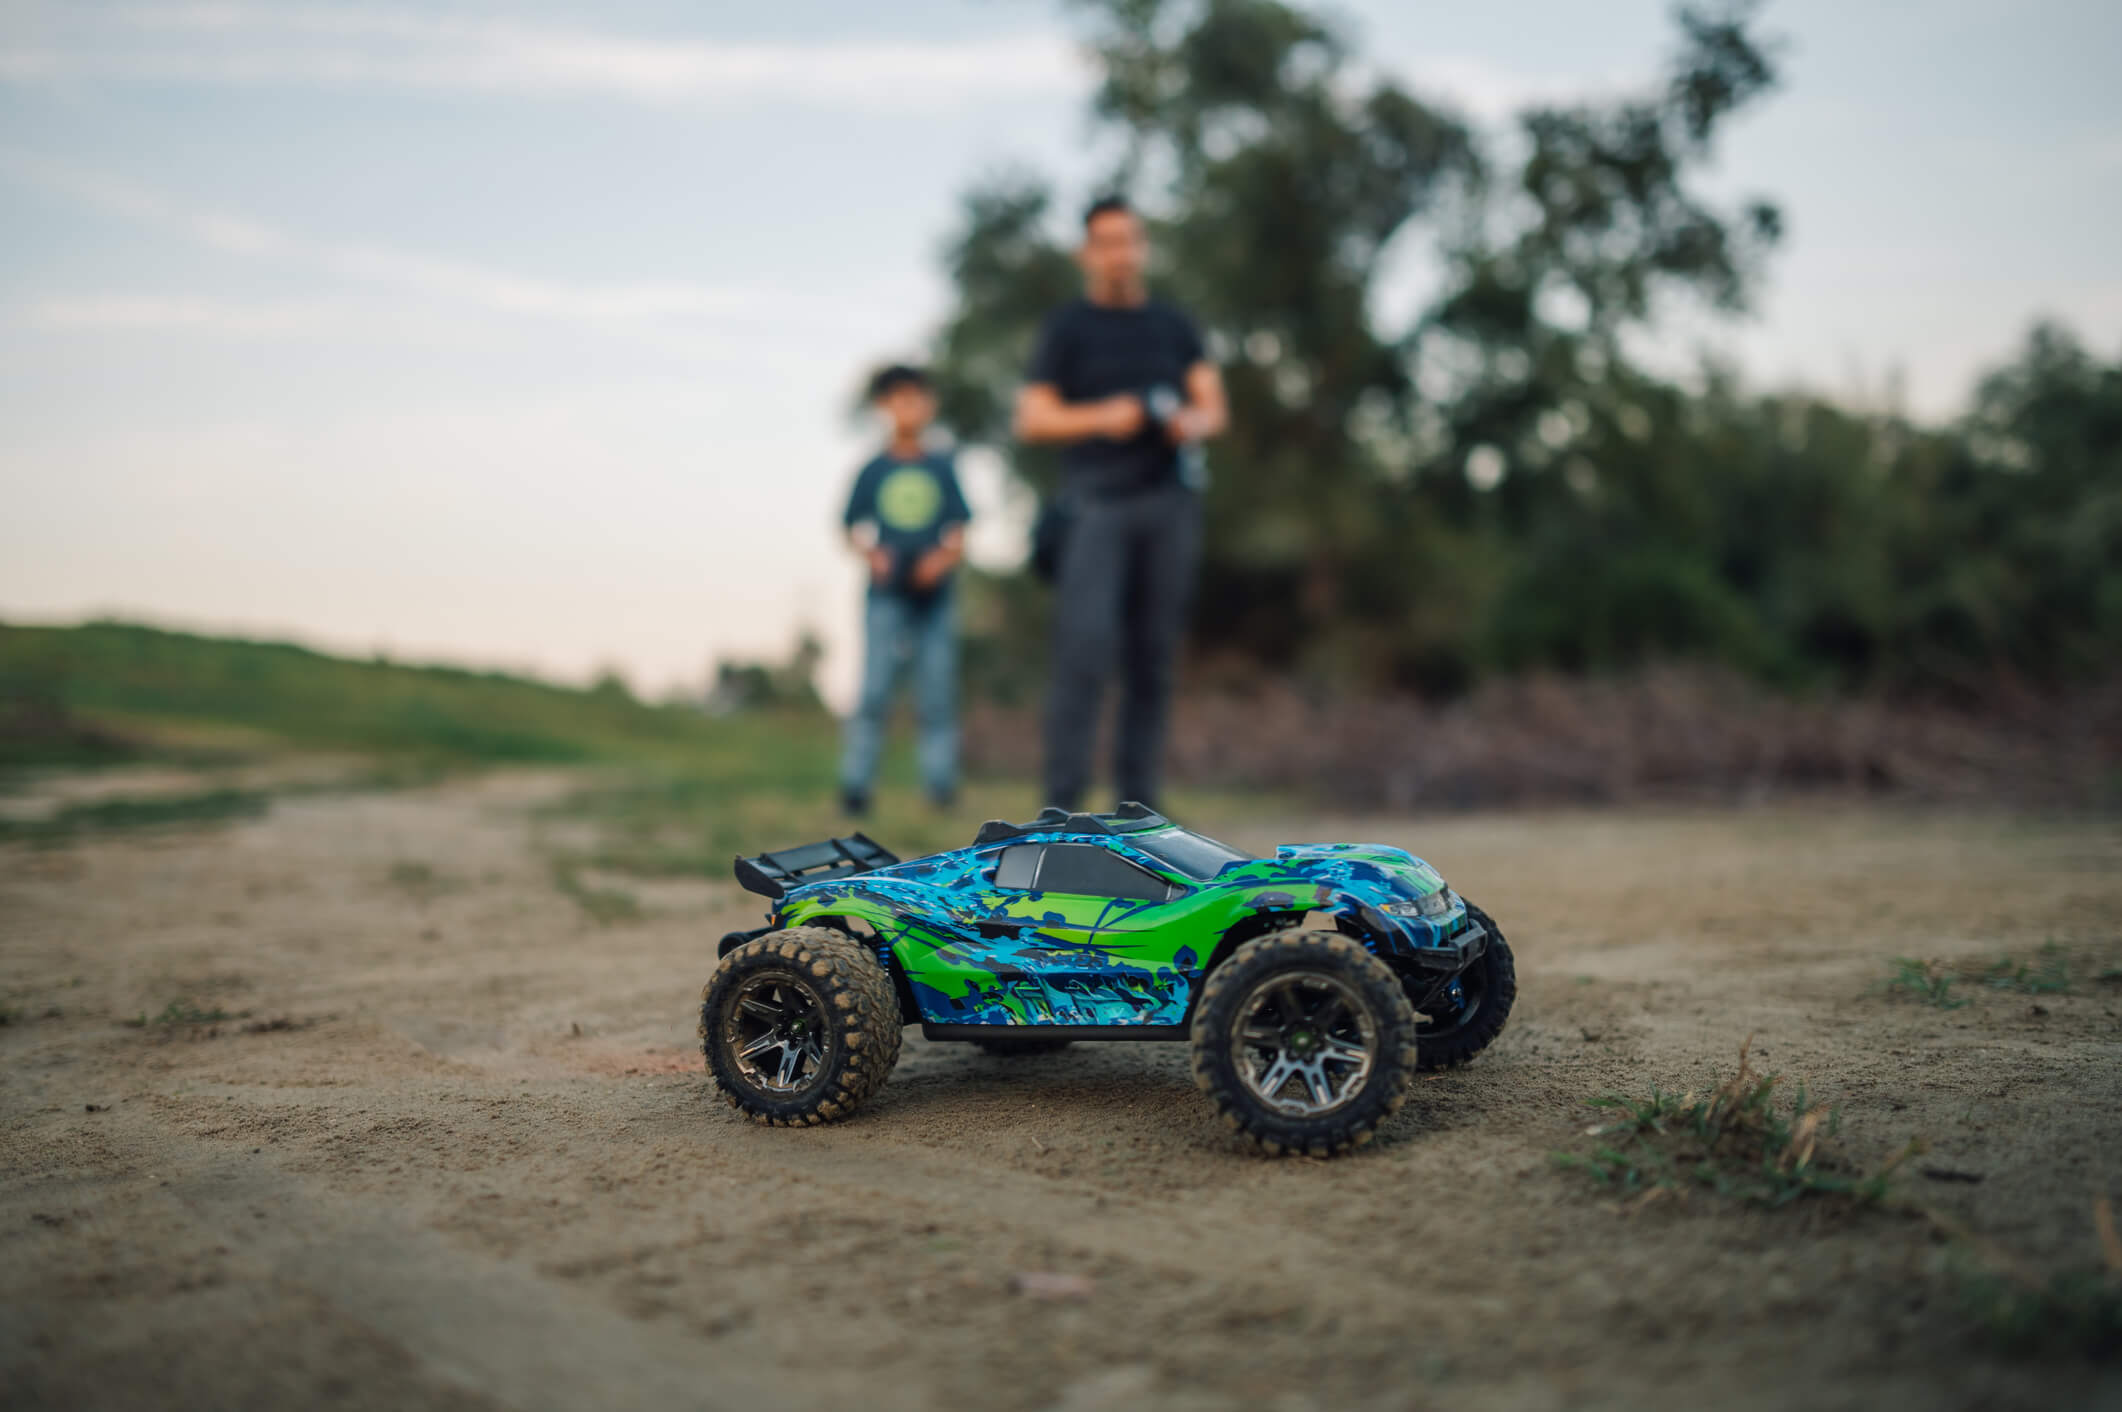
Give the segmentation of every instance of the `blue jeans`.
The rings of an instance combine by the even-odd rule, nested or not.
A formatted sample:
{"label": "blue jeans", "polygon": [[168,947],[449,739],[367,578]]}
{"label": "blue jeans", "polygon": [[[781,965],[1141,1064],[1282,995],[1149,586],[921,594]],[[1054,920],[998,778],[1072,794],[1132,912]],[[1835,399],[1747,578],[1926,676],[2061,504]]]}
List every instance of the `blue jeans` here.
{"label": "blue jeans", "polygon": [[865,618],[865,658],[859,698],[846,723],[840,783],[847,794],[868,795],[881,753],[892,702],[902,665],[911,658],[918,734],[917,751],[923,782],[932,797],[951,795],[956,785],[958,739],[956,712],[957,670],[954,588],[947,584],[927,600],[892,592],[873,592],[868,595]]}

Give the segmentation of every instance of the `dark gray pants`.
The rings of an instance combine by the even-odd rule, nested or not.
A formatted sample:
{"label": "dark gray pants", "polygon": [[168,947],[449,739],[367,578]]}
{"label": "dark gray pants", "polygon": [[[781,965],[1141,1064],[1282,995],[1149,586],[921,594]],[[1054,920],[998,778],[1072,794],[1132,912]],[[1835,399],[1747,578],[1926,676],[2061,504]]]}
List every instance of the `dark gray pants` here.
{"label": "dark gray pants", "polygon": [[1198,495],[1175,485],[1119,499],[1081,499],[1061,554],[1054,605],[1052,674],[1046,725],[1045,802],[1077,809],[1089,783],[1091,750],[1107,680],[1117,660],[1123,683],[1115,738],[1114,780],[1119,798],[1157,802],[1161,756],[1179,649],[1197,568],[1201,533]]}

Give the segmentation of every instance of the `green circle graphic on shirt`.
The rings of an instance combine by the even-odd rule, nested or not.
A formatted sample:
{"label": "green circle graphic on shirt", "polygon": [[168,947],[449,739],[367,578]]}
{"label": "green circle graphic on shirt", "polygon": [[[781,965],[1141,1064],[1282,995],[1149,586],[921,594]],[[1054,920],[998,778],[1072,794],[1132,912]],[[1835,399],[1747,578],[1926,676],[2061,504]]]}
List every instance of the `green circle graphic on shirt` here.
{"label": "green circle graphic on shirt", "polygon": [[942,492],[936,476],[923,466],[902,466],[889,473],[877,489],[877,511],[880,521],[890,528],[907,531],[925,529],[934,522],[941,508]]}

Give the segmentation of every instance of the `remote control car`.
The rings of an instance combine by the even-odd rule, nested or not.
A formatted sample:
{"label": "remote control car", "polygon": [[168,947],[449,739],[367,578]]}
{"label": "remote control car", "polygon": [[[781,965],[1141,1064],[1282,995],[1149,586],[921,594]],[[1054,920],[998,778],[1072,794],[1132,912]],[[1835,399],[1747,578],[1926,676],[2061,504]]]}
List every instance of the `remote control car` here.
{"label": "remote control car", "polygon": [[1352,844],[1287,845],[1260,859],[1179,826],[1137,803],[1106,816],[1048,809],[1029,824],[985,823],[972,846],[903,862],[862,834],[735,861],[739,883],[771,900],[767,926],[723,937],[718,968],[703,992],[700,1032],[710,1073],[730,1104],[761,1122],[795,1125],[843,1118],[883,1083],[899,1056],[902,1026],[918,1023],[928,1040],[968,1041],[997,1056],[1044,1053],[1084,1039],[1188,1041],[1195,1079],[1233,1126],[1265,1151],[1331,1155],[1362,1144],[1403,1101],[1414,1072],[1465,1063],[1503,1028],[1516,994],[1512,954],[1492,919],[1454,892],[1431,866],[1400,848]]}

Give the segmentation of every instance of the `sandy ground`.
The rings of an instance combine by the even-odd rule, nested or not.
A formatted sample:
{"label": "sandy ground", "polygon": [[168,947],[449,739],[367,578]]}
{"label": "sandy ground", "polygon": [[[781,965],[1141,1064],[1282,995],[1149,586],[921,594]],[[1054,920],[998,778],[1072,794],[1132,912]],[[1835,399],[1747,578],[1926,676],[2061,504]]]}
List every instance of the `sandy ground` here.
{"label": "sandy ground", "polygon": [[[809,1131],[760,1130],[711,1100],[694,1044],[692,1008],[720,933],[758,911],[733,885],[643,889],[644,921],[598,928],[553,888],[527,812],[554,782],[511,776],[408,793],[290,799],[264,818],[202,832],[0,852],[0,1388],[10,1407],[1030,1408],[2122,1407],[2122,1365],[2004,1359],[1972,1337],[1930,1222],[1821,1203],[1763,1212],[1702,1195],[1633,1212],[1550,1159],[1585,1145],[1589,1095],[1708,1083],[1752,1033],[1757,1060],[1842,1105],[1851,1157],[1877,1164],[1921,1134],[1928,1167],[1980,1180],[1909,1179],[1912,1192],[2043,1271],[2096,1261],[2091,1202],[2122,1191],[2122,986],[2093,976],[2122,959],[2122,840],[2114,823],[1785,807],[1748,812],[1201,821],[1254,846],[1309,837],[1405,842],[1497,915],[1518,952],[1523,993],[1507,1035],[1471,1069],[1427,1079],[1373,1147],[1340,1162],[1253,1158],[1214,1121],[1176,1045],[1081,1045],[1053,1058],[1000,1060],[910,1037],[892,1083],[850,1122]],[[1879,993],[1890,956],[2026,957],[2052,939],[2075,958],[2071,992],[2037,997],[1976,989],[1967,1007],[1943,1011]],[[181,998],[241,1017],[199,1025],[123,1025]],[[1073,1299],[1011,1292],[1023,1272],[1088,1277]]]}

